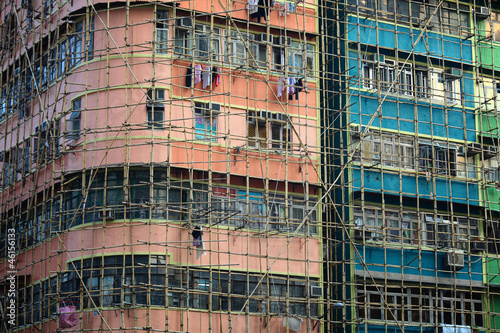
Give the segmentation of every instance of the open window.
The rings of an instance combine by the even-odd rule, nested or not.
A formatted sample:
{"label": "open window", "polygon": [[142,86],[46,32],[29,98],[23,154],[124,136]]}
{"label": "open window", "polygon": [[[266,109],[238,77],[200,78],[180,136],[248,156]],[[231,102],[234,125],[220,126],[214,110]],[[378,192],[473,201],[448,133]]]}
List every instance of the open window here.
{"label": "open window", "polygon": [[281,152],[291,149],[292,139],[291,129],[288,124],[288,118],[285,114],[268,112],[263,110],[258,112],[250,111],[248,117],[247,124],[248,146],[252,148],[268,148],[268,139],[271,143],[269,148]]}
{"label": "open window", "polygon": [[81,123],[81,98],[78,98],[72,101],[72,109],[69,114],[69,119],[66,120],[66,138],[72,140],[76,140],[80,137]]}
{"label": "open window", "polygon": [[36,162],[40,164],[44,164],[49,161],[59,156],[60,152],[60,133],[59,120],[53,120],[49,126],[46,120],[40,126],[36,126],[35,130],[33,146],[33,155]]}
{"label": "open window", "polygon": [[221,111],[221,105],[217,103],[206,103],[196,102],[194,107],[195,121],[195,139],[216,142],[217,140],[217,127],[218,115]]}
{"label": "open window", "polygon": [[418,148],[419,156],[419,171],[432,172],[435,174],[457,176],[457,151],[458,147],[455,145],[443,143],[435,143],[433,144],[429,141],[420,140]]}

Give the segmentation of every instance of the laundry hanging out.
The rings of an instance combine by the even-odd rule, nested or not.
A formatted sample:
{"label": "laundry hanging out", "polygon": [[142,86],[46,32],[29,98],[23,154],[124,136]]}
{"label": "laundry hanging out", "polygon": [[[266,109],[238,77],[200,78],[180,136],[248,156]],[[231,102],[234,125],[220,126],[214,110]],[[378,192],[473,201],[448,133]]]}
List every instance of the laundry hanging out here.
{"label": "laundry hanging out", "polygon": [[257,11],[251,14],[250,15],[251,19],[256,18],[259,23],[261,22],[261,17],[265,17],[264,18],[265,23],[267,21],[267,17],[268,9],[270,4],[270,0],[259,0],[258,2],[258,6]]}
{"label": "laundry hanging out", "polygon": [[198,260],[201,256],[202,255],[206,255],[205,248],[203,240],[203,231],[201,226],[195,226],[191,234],[193,238],[193,247],[196,248],[196,259]]}

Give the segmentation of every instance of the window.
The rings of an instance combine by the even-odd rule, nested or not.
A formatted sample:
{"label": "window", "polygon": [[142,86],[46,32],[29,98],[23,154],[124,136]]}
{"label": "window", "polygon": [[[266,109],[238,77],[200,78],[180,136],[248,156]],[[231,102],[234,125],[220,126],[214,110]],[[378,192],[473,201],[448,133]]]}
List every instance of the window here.
{"label": "window", "polygon": [[423,246],[442,248],[454,248],[468,251],[470,239],[479,236],[478,220],[470,218],[457,217],[452,221],[449,216],[441,215],[423,214],[421,215],[415,212],[407,211],[400,212],[396,210],[367,207],[363,209],[360,207],[353,207],[353,225],[355,238],[364,242],[381,242],[411,244],[418,245],[421,239]]}
{"label": "window", "polygon": [[148,128],[153,129],[160,129],[164,127],[164,115],[165,109],[164,105],[165,97],[165,90],[161,89],[151,89],[148,91],[147,104],[147,114]]}
{"label": "window", "polygon": [[3,182],[3,186],[7,187],[8,186],[12,185],[17,179],[17,173],[15,172],[16,160],[16,155],[15,150],[11,150],[11,151],[2,152],[0,156],[0,161],[3,162],[3,170],[2,174]]}
{"label": "window", "polygon": [[[480,293],[456,290],[448,290],[444,287],[437,290],[433,287],[392,288],[379,286],[379,288],[357,285],[356,309],[359,319],[396,321],[408,323],[419,323],[439,325],[445,324],[452,325],[464,325],[470,327],[482,327],[484,323],[482,313],[482,299]],[[382,294],[386,302],[382,301]]]}
{"label": "window", "polygon": [[247,130],[248,138],[248,146],[254,148],[268,148],[268,138],[270,138],[270,149],[274,149],[280,152],[283,151],[292,149],[292,138],[286,115],[278,113],[274,113],[263,111],[258,111],[257,113],[250,111],[248,118]]}
{"label": "window", "polygon": [[[373,133],[371,133],[363,138],[363,142],[361,145],[361,153],[355,157],[355,160],[374,165],[380,165],[411,170],[415,170],[415,155],[414,140],[409,138],[399,137],[391,135],[380,135]],[[353,147],[357,146],[358,139],[355,137],[353,140]]]}
{"label": "window", "polygon": [[[380,82],[380,89],[385,92],[396,93],[403,95],[412,96],[416,95],[419,98],[429,98],[428,93],[429,86],[428,71],[422,68],[416,67],[415,69],[410,65],[401,63],[399,68],[393,60],[386,60],[384,55],[370,54],[372,55],[365,55],[366,60],[362,64],[361,74],[363,78],[363,88],[370,89],[377,89],[377,78]],[[399,71],[399,80],[395,79]],[[373,58],[379,58],[375,61]],[[378,79],[377,72],[380,76]]]}
{"label": "window", "polygon": [[3,175],[3,185],[6,186],[12,185],[16,181],[30,172],[30,141],[25,141],[25,142],[14,148],[8,151],[0,153],[0,162],[3,162]]}
{"label": "window", "polygon": [[43,0],[43,9],[44,17],[46,18],[52,13],[53,5],[52,0]]}
{"label": "window", "polygon": [[449,216],[441,215],[424,214],[422,218],[424,234],[425,246],[441,248],[453,248],[457,249],[468,250],[469,240],[479,235],[477,220],[464,218],[457,218],[451,219]]}
{"label": "window", "polygon": [[220,112],[220,104],[214,103],[202,103],[196,102],[194,110],[195,118],[195,139],[200,140],[204,140],[216,142],[217,140],[217,116]]}
{"label": "window", "polygon": [[284,47],[275,46],[274,45],[272,49],[273,51],[273,70],[280,71],[284,71],[285,59],[285,51]]}
{"label": "window", "polygon": [[165,10],[157,10],[156,23],[156,51],[160,53],[167,53],[169,48],[168,24],[169,22],[169,12]]}
{"label": "window", "polygon": [[[374,11],[377,11],[377,16],[382,19],[396,20],[402,24],[412,24],[418,27],[422,27],[431,18],[428,29],[446,34],[461,35],[466,35],[469,31],[469,20],[470,10],[468,6],[451,2],[443,2],[434,16],[430,17],[440,2],[437,0],[415,0],[411,1],[405,0],[383,0],[375,2],[374,0],[348,0],[350,12],[363,13],[370,15],[374,15]],[[490,30],[488,25],[487,30]]]}
{"label": "window", "polygon": [[429,98],[429,84],[428,71],[424,69],[419,68],[415,68],[415,86],[416,96],[419,98]]}
{"label": "window", "polygon": [[34,145],[33,146],[34,153],[34,158],[37,163],[43,164],[50,161],[50,160],[59,156],[60,152],[60,133],[59,120],[51,122],[49,126],[48,126],[46,121],[43,122],[41,126],[37,126],[35,129]]}
{"label": "window", "polygon": [[452,104],[459,104],[460,102],[460,82],[458,79],[450,78],[445,78],[444,83],[445,81],[446,101],[447,103]]}
{"label": "window", "polygon": [[267,54],[266,50],[267,48],[265,40],[260,42],[261,37],[262,36],[248,33],[239,33],[232,30],[230,37],[226,36],[226,51],[225,62],[230,63],[236,66],[246,66],[247,64],[251,68],[263,67],[267,70],[266,62]]}
{"label": "window", "polygon": [[177,20],[177,25],[175,29],[174,54],[181,56],[192,56],[194,51],[194,59],[205,62],[220,61],[220,28],[213,28],[211,33],[210,25],[196,24],[193,31],[190,18],[182,18]]}
{"label": "window", "polygon": [[81,98],[78,98],[72,101],[72,109],[70,112],[69,119],[66,120],[66,138],[72,140],[76,140],[80,137],[81,119]]}
{"label": "window", "polygon": [[312,45],[297,42],[293,41],[290,47],[286,48],[288,55],[288,69],[289,73],[294,73],[298,74],[302,76],[306,76],[313,77],[314,75],[314,53],[313,55],[314,46]]}
{"label": "window", "polygon": [[[318,287],[318,281],[313,279],[308,283],[301,277],[272,275],[268,288],[266,278],[258,287],[257,285],[262,276],[235,273],[211,272],[207,270],[186,269],[185,267],[176,267],[166,268],[167,258],[163,255],[133,255],[135,256],[107,256],[103,258],[83,259],[83,266],[78,260],[69,265],[71,271],[62,274],[60,292],[65,298],[79,296],[80,291],[84,296],[83,308],[103,307],[120,306],[121,302],[132,305],[150,305],[165,306],[168,296],[168,305],[172,307],[228,311],[229,301],[233,310],[240,310],[249,296],[255,290],[248,304],[250,313],[267,313],[266,304],[268,302],[272,313],[287,313],[306,316],[307,305],[310,304],[310,315],[318,316],[318,302],[315,297],[308,296],[309,285]],[[75,278],[74,270],[78,270],[86,286],[91,292],[93,304],[80,286],[80,280]],[[288,309],[284,304],[287,297]],[[265,291],[270,290],[269,294]]]}
{"label": "window", "polygon": [[68,57],[69,55],[68,64],[68,68],[71,68],[75,66],[81,61],[85,58],[85,54],[81,52],[84,48],[84,30],[83,32],[84,25],[84,21],[82,20],[70,26],[70,29],[73,29],[73,31],[70,31],[67,43],[68,43]]}
{"label": "window", "polygon": [[1,35],[2,39],[0,42],[1,47],[4,51],[11,50],[15,45],[18,39],[17,32],[18,31],[16,15],[9,14],[5,14],[3,24],[1,28]]}
{"label": "window", "polygon": [[423,171],[430,172],[441,175],[446,175],[457,176],[457,167],[456,163],[457,159],[457,146],[450,144],[435,142],[437,143],[431,144],[430,142],[421,140],[419,143],[419,171]]}
{"label": "window", "polygon": [[498,160],[494,158],[490,158],[492,159],[486,159],[482,161],[484,168],[484,180],[488,182],[500,182]]}
{"label": "window", "polygon": [[58,62],[58,75],[61,76],[66,72],[66,62],[67,48],[66,50],[67,41],[65,40],[60,43],[58,47],[58,52],[57,56]]}

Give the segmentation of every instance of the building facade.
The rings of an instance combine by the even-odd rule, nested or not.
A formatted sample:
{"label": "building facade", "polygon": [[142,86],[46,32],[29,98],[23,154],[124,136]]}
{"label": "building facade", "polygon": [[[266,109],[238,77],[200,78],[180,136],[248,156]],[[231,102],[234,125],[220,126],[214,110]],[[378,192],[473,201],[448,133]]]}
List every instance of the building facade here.
{"label": "building facade", "polygon": [[[294,2],[198,1],[129,2],[31,0],[3,2],[0,17],[2,22],[0,126],[1,163],[0,220],[2,331],[31,332],[53,332],[64,329],[77,332],[125,331],[130,332],[250,332],[311,331],[324,328],[323,310],[337,301],[325,298],[323,273],[321,133],[318,4],[314,1]],[[14,301],[16,309],[12,320],[9,305]]]}
{"label": "building facade", "polygon": [[329,182],[335,191],[325,222],[334,223],[328,234],[329,250],[325,265],[332,292],[345,301],[345,308],[330,312],[331,331],[375,332],[495,332],[497,328],[498,297],[496,235],[498,216],[498,133],[493,110],[497,97],[495,73],[495,6],[488,3],[433,1],[352,1],[341,3],[325,1],[328,54],[343,54],[327,63],[329,75],[325,88],[335,94],[327,106],[333,111],[329,118],[335,128],[325,140],[325,145],[334,148],[327,152]]}

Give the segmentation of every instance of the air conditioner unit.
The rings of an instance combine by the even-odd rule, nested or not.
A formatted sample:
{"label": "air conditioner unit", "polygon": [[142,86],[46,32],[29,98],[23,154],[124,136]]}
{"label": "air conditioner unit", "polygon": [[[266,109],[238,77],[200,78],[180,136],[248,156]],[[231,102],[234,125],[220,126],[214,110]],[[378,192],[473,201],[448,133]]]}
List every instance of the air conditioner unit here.
{"label": "air conditioner unit", "polygon": [[461,69],[457,68],[450,68],[446,70],[446,76],[449,78],[454,78],[454,79],[458,78],[462,76],[462,72]]}
{"label": "air conditioner unit", "polygon": [[311,285],[310,288],[310,296],[313,297],[322,297],[323,295],[323,288],[319,286],[315,286]]}
{"label": "air conditioner unit", "polygon": [[370,61],[379,62],[384,63],[385,61],[385,55],[379,54],[368,54],[370,55],[366,55],[366,59]]}
{"label": "air conditioner unit", "polygon": [[185,18],[181,18],[177,19],[177,25],[181,27],[190,28],[192,27],[192,22],[190,17],[183,17]]}
{"label": "air conditioner unit", "polygon": [[467,153],[469,156],[473,156],[481,152],[482,151],[482,147],[481,143],[472,142],[467,145]]}
{"label": "air conditioner unit", "polygon": [[249,115],[248,120],[248,124],[256,124],[256,119],[254,115]]}
{"label": "air conditioner unit", "polygon": [[464,268],[464,255],[463,253],[456,252],[452,252],[454,251],[446,253],[444,260],[444,267],[450,270],[459,270],[463,268]]}
{"label": "air conditioner unit", "polygon": [[263,110],[261,110],[257,112],[257,117],[264,118],[269,118],[271,119],[272,118],[272,114],[273,113],[269,112]]}
{"label": "air conditioner unit", "polygon": [[483,20],[489,17],[490,15],[490,11],[488,7],[479,7],[477,8],[476,9],[476,18],[482,20]]}
{"label": "air conditioner unit", "polygon": [[289,46],[291,45],[291,37],[281,36],[279,36],[277,40],[277,43],[278,45]]}
{"label": "air conditioner unit", "polygon": [[485,147],[484,152],[484,157],[487,158],[491,158],[497,156],[498,152],[498,147],[494,146],[487,146],[489,147]]}
{"label": "air conditioner unit", "polygon": [[267,44],[267,42],[272,43],[273,41],[273,36],[272,34],[262,33],[260,35],[260,39],[258,39],[262,42],[266,42]]}
{"label": "air conditioner unit", "polygon": [[210,109],[213,115],[214,114],[219,114],[221,111],[221,105],[218,103],[211,103],[211,105]]}
{"label": "air conditioner unit", "polygon": [[107,220],[105,221],[110,221],[115,220],[115,211],[113,210],[107,210],[103,211],[101,210],[97,212],[97,219],[102,221]]}
{"label": "air conditioner unit", "polygon": [[365,132],[366,128],[366,126],[360,125],[356,125],[351,127],[351,136],[355,138],[359,138],[361,135],[361,134]]}
{"label": "air conditioner unit", "polygon": [[272,119],[279,121],[286,121],[288,120],[288,116],[286,114],[280,113],[273,113],[272,115]]}
{"label": "air conditioner unit", "polygon": [[484,241],[474,241],[472,242],[471,243],[471,252],[479,252],[486,251],[486,242]]}

